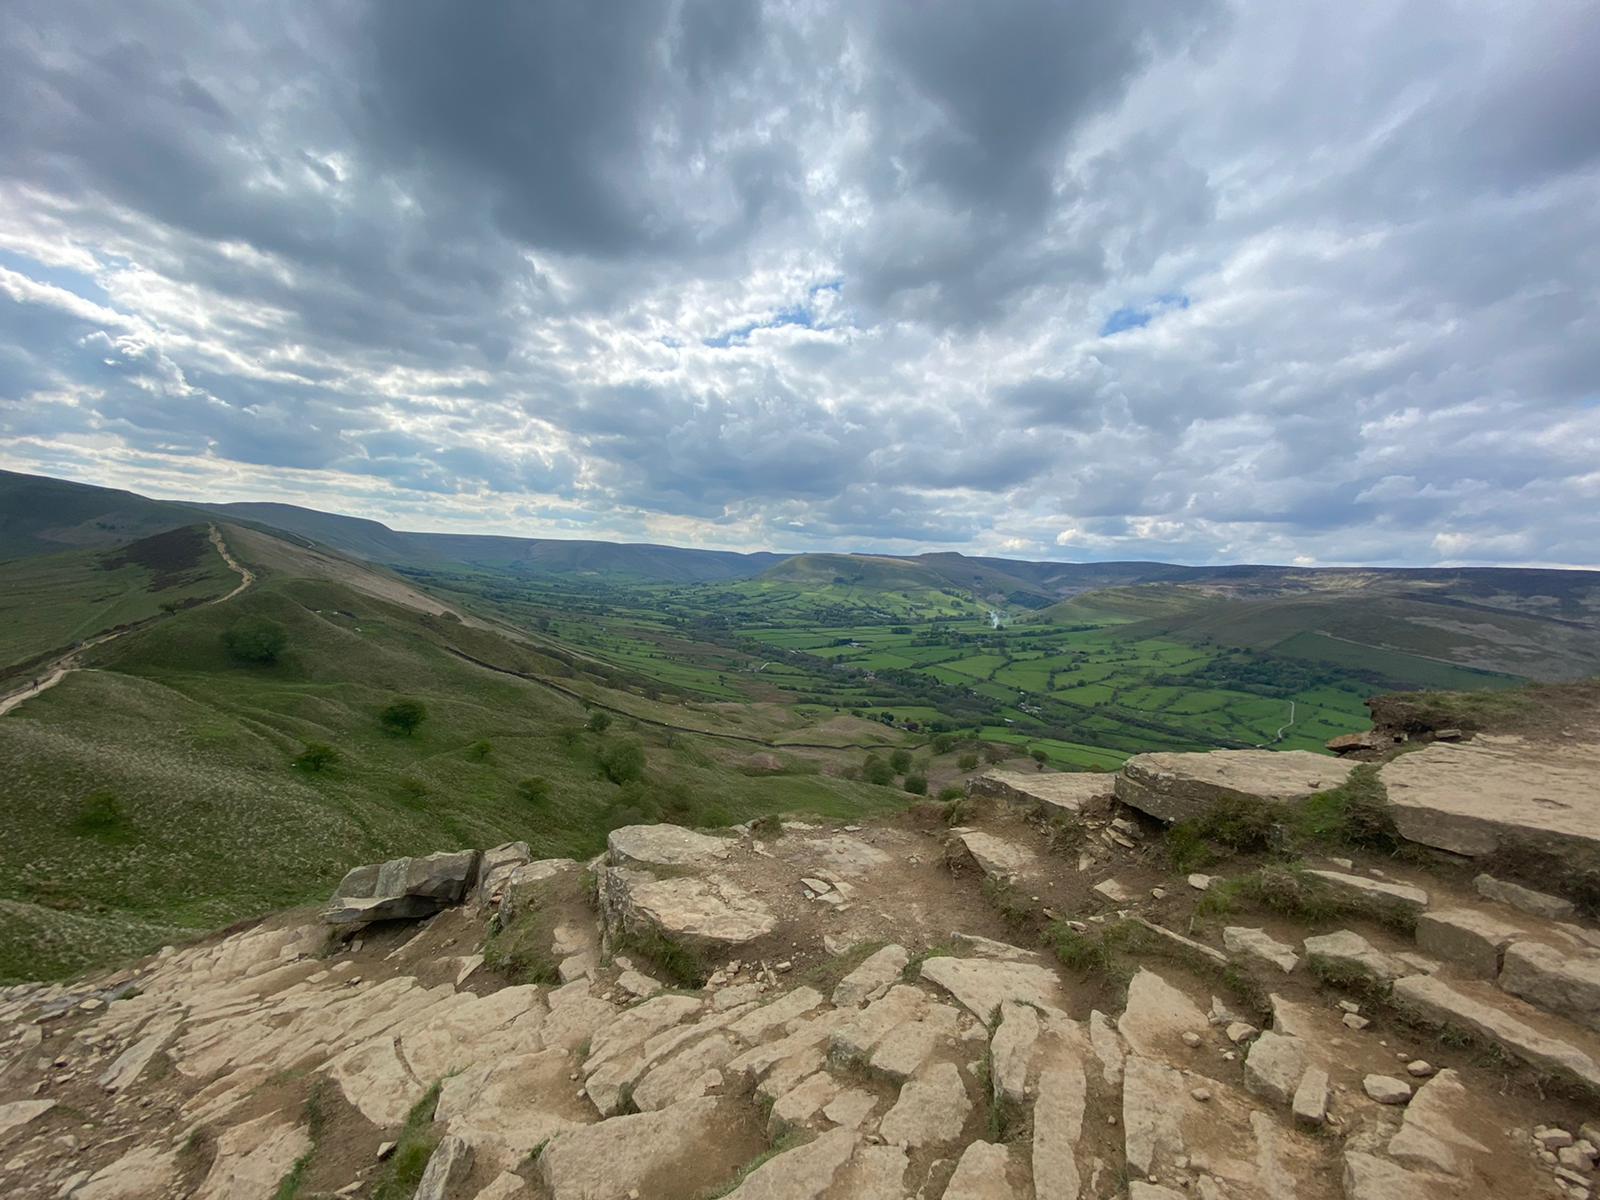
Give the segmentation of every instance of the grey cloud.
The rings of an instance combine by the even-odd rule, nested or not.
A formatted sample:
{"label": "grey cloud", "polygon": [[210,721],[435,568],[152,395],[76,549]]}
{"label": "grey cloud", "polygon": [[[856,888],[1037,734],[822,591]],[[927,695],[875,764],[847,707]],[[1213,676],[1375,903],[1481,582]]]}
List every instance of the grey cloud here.
{"label": "grey cloud", "polygon": [[[1066,556],[1585,561],[1600,543],[1600,283],[1599,142],[1592,120],[1600,24],[1591,5],[1553,4],[1528,13],[1407,4],[1272,6],[1247,1],[1089,6],[1014,0],[981,8],[882,2],[474,5],[76,5],[17,0],[0,50],[0,249],[39,285],[0,295],[0,419],[8,465],[85,472],[127,486],[236,488],[420,525],[828,548],[977,547],[1028,540]],[[40,290],[89,275],[92,304]],[[1118,309],[1151,312],[1149,323],[1101,336]],[[769,326],[720,346],[720,333]]]}

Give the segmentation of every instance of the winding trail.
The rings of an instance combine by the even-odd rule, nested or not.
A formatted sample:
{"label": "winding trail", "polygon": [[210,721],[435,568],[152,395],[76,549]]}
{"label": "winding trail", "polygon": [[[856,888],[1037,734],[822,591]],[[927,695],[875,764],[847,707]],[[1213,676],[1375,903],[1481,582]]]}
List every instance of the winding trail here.
{"label": "winding trail", "polygon": [[[41,674],[20,690],[0,698],[0,716],[7,714],[28,700],[55,686],[69,673],[80,668],[78,659],[85,651],[146,627],[142,621],[128,628],[96,635],[75,645],[62,655],[41,665]],[[240,594],[255,582],[254,573],[236,560],[228,549],[216,524],[209,525],[209,539],[229,568],[240,576],[240,583],[226,594],[203,602],[203,606],[222,603]]]}

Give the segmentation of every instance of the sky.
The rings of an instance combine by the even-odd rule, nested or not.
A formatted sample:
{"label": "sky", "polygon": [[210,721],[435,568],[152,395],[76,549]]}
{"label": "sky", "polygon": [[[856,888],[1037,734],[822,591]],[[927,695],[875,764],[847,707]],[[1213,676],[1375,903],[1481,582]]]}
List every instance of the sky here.
{"label": "sky", "polygon": [[379,519],[397,528],[644,540],[733,549],[961,551],[1040,559],[1299,563],[1600,565],[1600,6],[1589,0],[1487,2],[926,0],[441,3],[10,0],[0,48],[0,465],[169,497],[283,501]]}

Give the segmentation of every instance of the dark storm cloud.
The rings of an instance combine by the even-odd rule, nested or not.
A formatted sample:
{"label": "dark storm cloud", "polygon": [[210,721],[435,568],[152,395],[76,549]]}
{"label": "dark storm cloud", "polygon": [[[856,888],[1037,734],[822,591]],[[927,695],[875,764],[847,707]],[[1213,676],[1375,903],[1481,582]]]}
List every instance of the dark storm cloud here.
{"label": "dark storm cloud", "polygon": [[1228,559],[1592,561],[1600,541],[1600,251],[1597,9],[1568,2],[1515,11],[1471,4],[1054,3],[580,3],[88,4],[16,0],[0,47],[0,460],[128,486],[298,500],[423,526],[598,534],[729,544]]}

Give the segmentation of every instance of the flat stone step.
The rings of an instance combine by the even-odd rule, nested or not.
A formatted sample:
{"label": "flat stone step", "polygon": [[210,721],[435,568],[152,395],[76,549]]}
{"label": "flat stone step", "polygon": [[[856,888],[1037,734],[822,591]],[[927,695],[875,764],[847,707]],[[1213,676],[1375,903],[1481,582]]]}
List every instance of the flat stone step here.
{"label": "flat stone step", "polygon": [[1395,981],[1391,999],[1430,1023],[1455,1027],[1498,1046],[1513,1057],[1545,1072],[1571,1079],[1600,1095],[1600,1037],[1568,1020],[1543,1011],[1482,981],[1418,974]]}
{"label": "flat stone step", "polygon": [[1115,796],[1121,802],[1164,821],[1179,821],[1201,816],[1220,800],[1243,799],[1284,805],[1343,784],[1355,764],[1307,751],[1231,750],[1187,753],[1161,752],[1136,755],[1127,760],[1115,780]]}
{"label": "flat stone step", "polygon": [[1600,795],[1594,785],[1597,764],[1593,746],[1576,745],[1564,751],[1545,746],[1532,749],[1518,737],[1480,735],[1467,744],[1437,742],[1385,764],[1379,771],[1399,833],[1413,841],[1475,858],[1511,848],[1567,854],[1600,851]]}
{"label": "flat stone step", "polygon": [[1549,922],[1498,906],[1463,906],[1426,912],[1419,915],[1415,932],[1418,948],[1425,953],[1455,965],[1466,973],[1479,978],[1493,980],[1498,978],[1506,948],[1515,942],[1541,942],[1567,950],[1589,949],[1585,942]]}
{"label": "flat stone step", "polygon": [[1038,773],[995,770],[971,781],[968,788],[969,795],[995,797],[1020,807],[1069,816],[1109,812],[1114,795],[1113,777],[1109,774],[1090,772],[1060,773]]}

